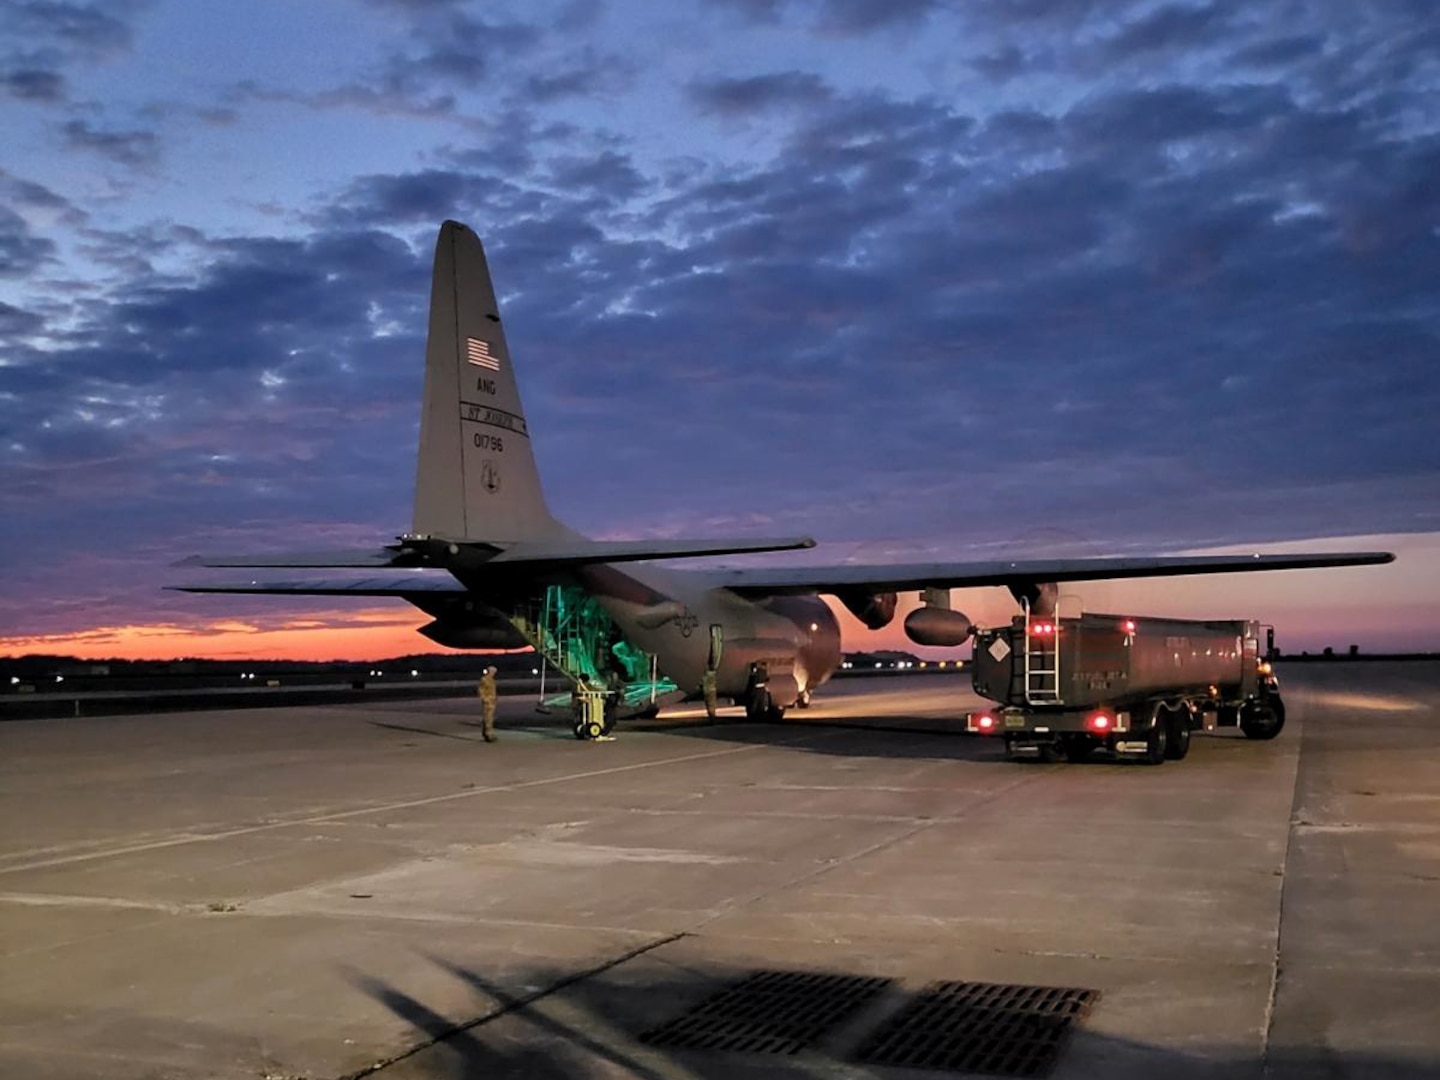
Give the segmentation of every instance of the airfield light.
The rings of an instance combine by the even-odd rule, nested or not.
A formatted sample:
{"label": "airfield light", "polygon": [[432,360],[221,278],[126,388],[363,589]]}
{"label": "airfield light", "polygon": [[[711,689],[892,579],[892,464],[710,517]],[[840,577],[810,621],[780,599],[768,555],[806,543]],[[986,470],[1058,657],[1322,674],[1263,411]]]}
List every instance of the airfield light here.
{"label": "airfield light", "polygon": [[1100,732],[1108,731],[1111,727],[1112,723],[1111,719],[1106,713],[1101,712],[1091,715],[1088,721],[1088,725],[1093,731]]}
{"label": "airfield light", "polygon": [[411,677],[418,677],[419,671],[413,668],[410,673]]}
{"label": "airfield light", "polygon": [[18,685],[20,681],[19,676],[11,676],[10,681],[11,686]]}

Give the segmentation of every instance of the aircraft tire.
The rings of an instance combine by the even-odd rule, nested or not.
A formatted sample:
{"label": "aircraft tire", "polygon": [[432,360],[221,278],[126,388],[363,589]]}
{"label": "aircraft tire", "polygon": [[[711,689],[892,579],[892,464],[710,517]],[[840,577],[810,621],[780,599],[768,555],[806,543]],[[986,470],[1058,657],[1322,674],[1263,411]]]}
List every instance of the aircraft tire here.
{"label": "aircraft tire", "polygon": [[772,719],[771,714],[775,707],[769,691],[763,688],[758,688],[746,700],[745,708],[747,721],[758,722]]}

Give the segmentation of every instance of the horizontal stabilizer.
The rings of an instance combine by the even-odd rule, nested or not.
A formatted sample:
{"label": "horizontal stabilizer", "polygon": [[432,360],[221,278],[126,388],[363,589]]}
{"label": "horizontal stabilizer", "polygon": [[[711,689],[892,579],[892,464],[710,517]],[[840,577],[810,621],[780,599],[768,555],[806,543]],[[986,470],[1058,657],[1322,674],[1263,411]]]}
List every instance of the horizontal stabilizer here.
{"label": "horizontal stabilizer", "polygon": [[825,567],[771,567],[701,571],[710,585],[728,588],[743,595],[764,596],[788,594],[830,593],[851,588],[879,592],[988,586],[1025,586],[1029,584],[1319,568],[1390,563],[1395,556],[1384,552],[1352,552],[1346,553],[1089,558],[1083,559],[1006,561],[962,563],[842,565]]}
{"label": "horizontal stabilizer", "polygon": [[348,549],[313,552],[295,552],[247,555],[194,555],[173,564],[178,567],[227,568],[295,568],[372,569],[404,564],[399,551],[382,547],[370,549]]}
{"label": "horizontal stabilizer", "polygon": [[314,595],[319,596],[388,596],[404,598],[416,597],[465,596],[468,591],[446,571],[408,570],[381,575],[344,579],[324,578],[237,582],[228,584],[170,586],[171,590],[194,593]]}
{"label": "horizontal stabilizer", "polygon": [[670,559],[807,549],[815,546],[815,541],[807,537],[794,538],[685,540],[648,540],[594,541],[581,538],[552,541],[521,542],[510,545],[488,562],[513,566],[518,563],[559,564],[587,564]]}
{"label": "horizontal stabilizer", "polygon": [[184,567],[223,568],[362,569],[442,567],[464,552],[464,563],[470,571],[491,563],[503,564],[510,572],[526,564],[542,569],[589,564],[782,551],[813,548],[815,541],[809,537],[684,540],[593,541],[577,536],[551,540],[492,543],[457,538],[405,536],[393,547],[384,548],[248,555],[192,556],[173,565]]}

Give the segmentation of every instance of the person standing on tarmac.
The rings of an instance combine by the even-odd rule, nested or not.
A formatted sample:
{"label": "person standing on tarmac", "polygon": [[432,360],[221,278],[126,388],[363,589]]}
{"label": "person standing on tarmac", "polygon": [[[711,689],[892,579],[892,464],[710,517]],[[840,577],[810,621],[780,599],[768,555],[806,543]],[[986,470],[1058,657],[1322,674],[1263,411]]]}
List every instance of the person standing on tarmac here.
{"label": "person standing on tarmac", "polygon": [[711,719],[715,719],[718,714],[718,701],[717,694],[716,673],[713,668],[707,668],[703,674],[702,683],[702,690],[707,716]]}
{"label": "person standing on tarmac", "polygon": [[482,710],[482,734],[485,742],[494,742],[497,738],[494,725],[498,693],[496,683],[497,667],[490,666],[485,669],[477,688]]}

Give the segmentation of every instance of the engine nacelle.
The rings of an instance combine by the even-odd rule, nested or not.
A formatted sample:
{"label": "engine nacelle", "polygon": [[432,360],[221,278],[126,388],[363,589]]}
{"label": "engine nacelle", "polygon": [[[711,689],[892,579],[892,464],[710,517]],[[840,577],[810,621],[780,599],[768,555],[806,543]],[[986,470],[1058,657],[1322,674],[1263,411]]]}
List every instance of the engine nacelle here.
{"label": "engine nacelle", "polygon": [[1049,617],[1056,615],[1059,595],[1059,585],[1053,582],[1030,582],[1028,583],[1012,583],[1009,588],[1017,603],[1027,605],[1032,615]]}
{"label": "engine nacelle", "polygon": [[420,628],[419,632],[436,643],[449,648],[464,649],[515,649],[524,647],[528,642],[508,623],[472,621],[468,622],[458,618],[447,619],[438,619]]}
{"label": "engine nacelle", "polygon": [[870,630],[880,630],[892,622],[896,613],[898,598],[896,592],[872,593],[853,590],[844,590],[836,593],[837,597],[846,608]]}
{"label": "engine nacelle", "polygon": [[974,631],[973,623],[961,612],[927,606],[918,608],[909,614],[904,623],[904,631],[911,641],[919,645],[946,647],[962,645]]}

